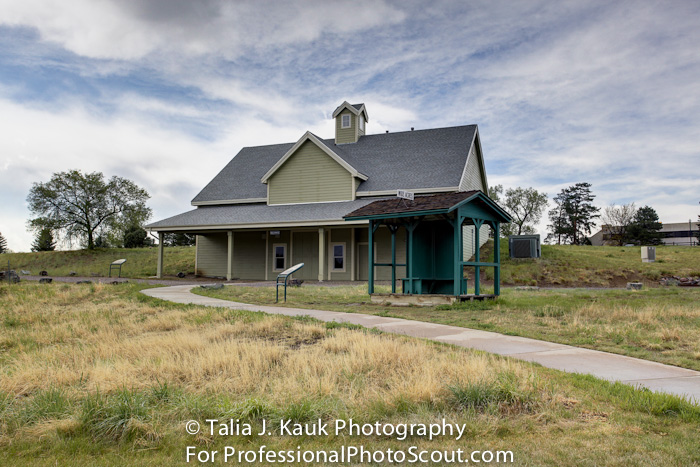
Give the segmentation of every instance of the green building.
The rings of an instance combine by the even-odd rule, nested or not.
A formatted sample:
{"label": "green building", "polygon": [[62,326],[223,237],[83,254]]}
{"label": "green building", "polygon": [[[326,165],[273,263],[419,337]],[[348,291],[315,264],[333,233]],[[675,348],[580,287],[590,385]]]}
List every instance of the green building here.
{"label": "green building", "polygon": [[[202,276],[235,279],[274,280],[278,273],[296,263],[305,262],[305,267],[294,276],[306,280],[365,281],[369,279],[369,247],[368,220],[345,221],[344,216],[377,200],[397,197],[397,190],[407,190],[417,196],[472,191],[488,192],[478,128],[472,125],[366,135],[365,130],[369,117],[365,104],[351,104],[344,102],[331,114],[335,121],[335,137],[326,140],[307,131],[297,142],[243,148],[192,201],[193,210],[147,225],[148,230],[158,232],[161,244],[163,234],[174,232],[196,234],[196,273]],[[377,263],[390,262],[392,257],[392,234],[383,224],[373,232],[372,252]],[[475,253],[476,226],[465,224],[462,237],[462,251],[466,262]],[[396,263],[405,263],[406,235],[403,229],[394,235]],[[377,268],[373,274],[375,280],[391,280],[391,268]],[[168,259],[161,246],[158,254],[158,276],[162,275],[162,266]],[[407,276],[403,266],[393,271],[398,280]],[[488,226],[482,226],[479,244],[488,238]]]}

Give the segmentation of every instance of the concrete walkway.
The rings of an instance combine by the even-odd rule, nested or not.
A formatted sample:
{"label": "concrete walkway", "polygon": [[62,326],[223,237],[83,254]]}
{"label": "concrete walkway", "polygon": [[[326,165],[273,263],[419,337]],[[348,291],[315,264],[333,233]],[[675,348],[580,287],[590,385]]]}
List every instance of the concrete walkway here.
{"label": "concrete walkway", "polygon": [[310,316],[323,321],[348,322],[387,332],[428,339],[538,363],[547,367],[574,373],[587,373],[606,380],[618,381],[636,386],[642,386],[656,391],[685,396],[696,403],[700,403],[700,372],[624,356],[548,342],[453,326],[355,313],[348,313],[318,310],[246,304],[202,296],[191,293],[192,285],[175,286],[142,290],[144,294],[173,302],[254,311],[291,316]]}

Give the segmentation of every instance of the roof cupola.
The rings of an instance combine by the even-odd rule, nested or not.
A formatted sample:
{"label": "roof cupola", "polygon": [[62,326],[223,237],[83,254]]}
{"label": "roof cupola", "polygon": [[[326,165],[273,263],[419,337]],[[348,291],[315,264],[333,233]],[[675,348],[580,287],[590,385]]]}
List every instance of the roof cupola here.
{"label": "roof cupola", "polygon": [[364,104],[349,104],[346,100],[332,113],[335,120],[335,144],[347,144],[356,143],[365,133],[366,124],[368,121],[368,115]]}

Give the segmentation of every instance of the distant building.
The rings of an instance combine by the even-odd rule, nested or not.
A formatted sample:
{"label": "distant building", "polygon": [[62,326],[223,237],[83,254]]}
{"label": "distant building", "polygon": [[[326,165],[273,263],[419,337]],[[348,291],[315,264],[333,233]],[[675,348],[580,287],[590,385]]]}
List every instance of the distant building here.
{"label": "distant building", "polygon": [[698,222],[692,222],[687,222],[662,224],[663,226],[660,231],[663,235],[662,240],[663,244],[668,245],[675,245],[694,246],[698,245],[698,239],[697,235],[699,229]]}
{"label": "distant building", "polygon": [[606,224],[601,226],[601,230],[592,235],[589,239],[592,246],[602,246],[615,245],[615,243],[611,241],[613,236],[610,226]]}
{"label": "distant building", "polygon": [[[671,245],[694,246],[698,245],[698,239],[697,235],[699,230],[698,222],[683,222],[679,223],[669,223],[663,224],[660,233],[663,235],[661,240],[664,245]],[[617,244],[614,240],[615,235],[610,225],[603,225],[600,230],[594,234],[589,238],[593,246],[608,246]]]}

